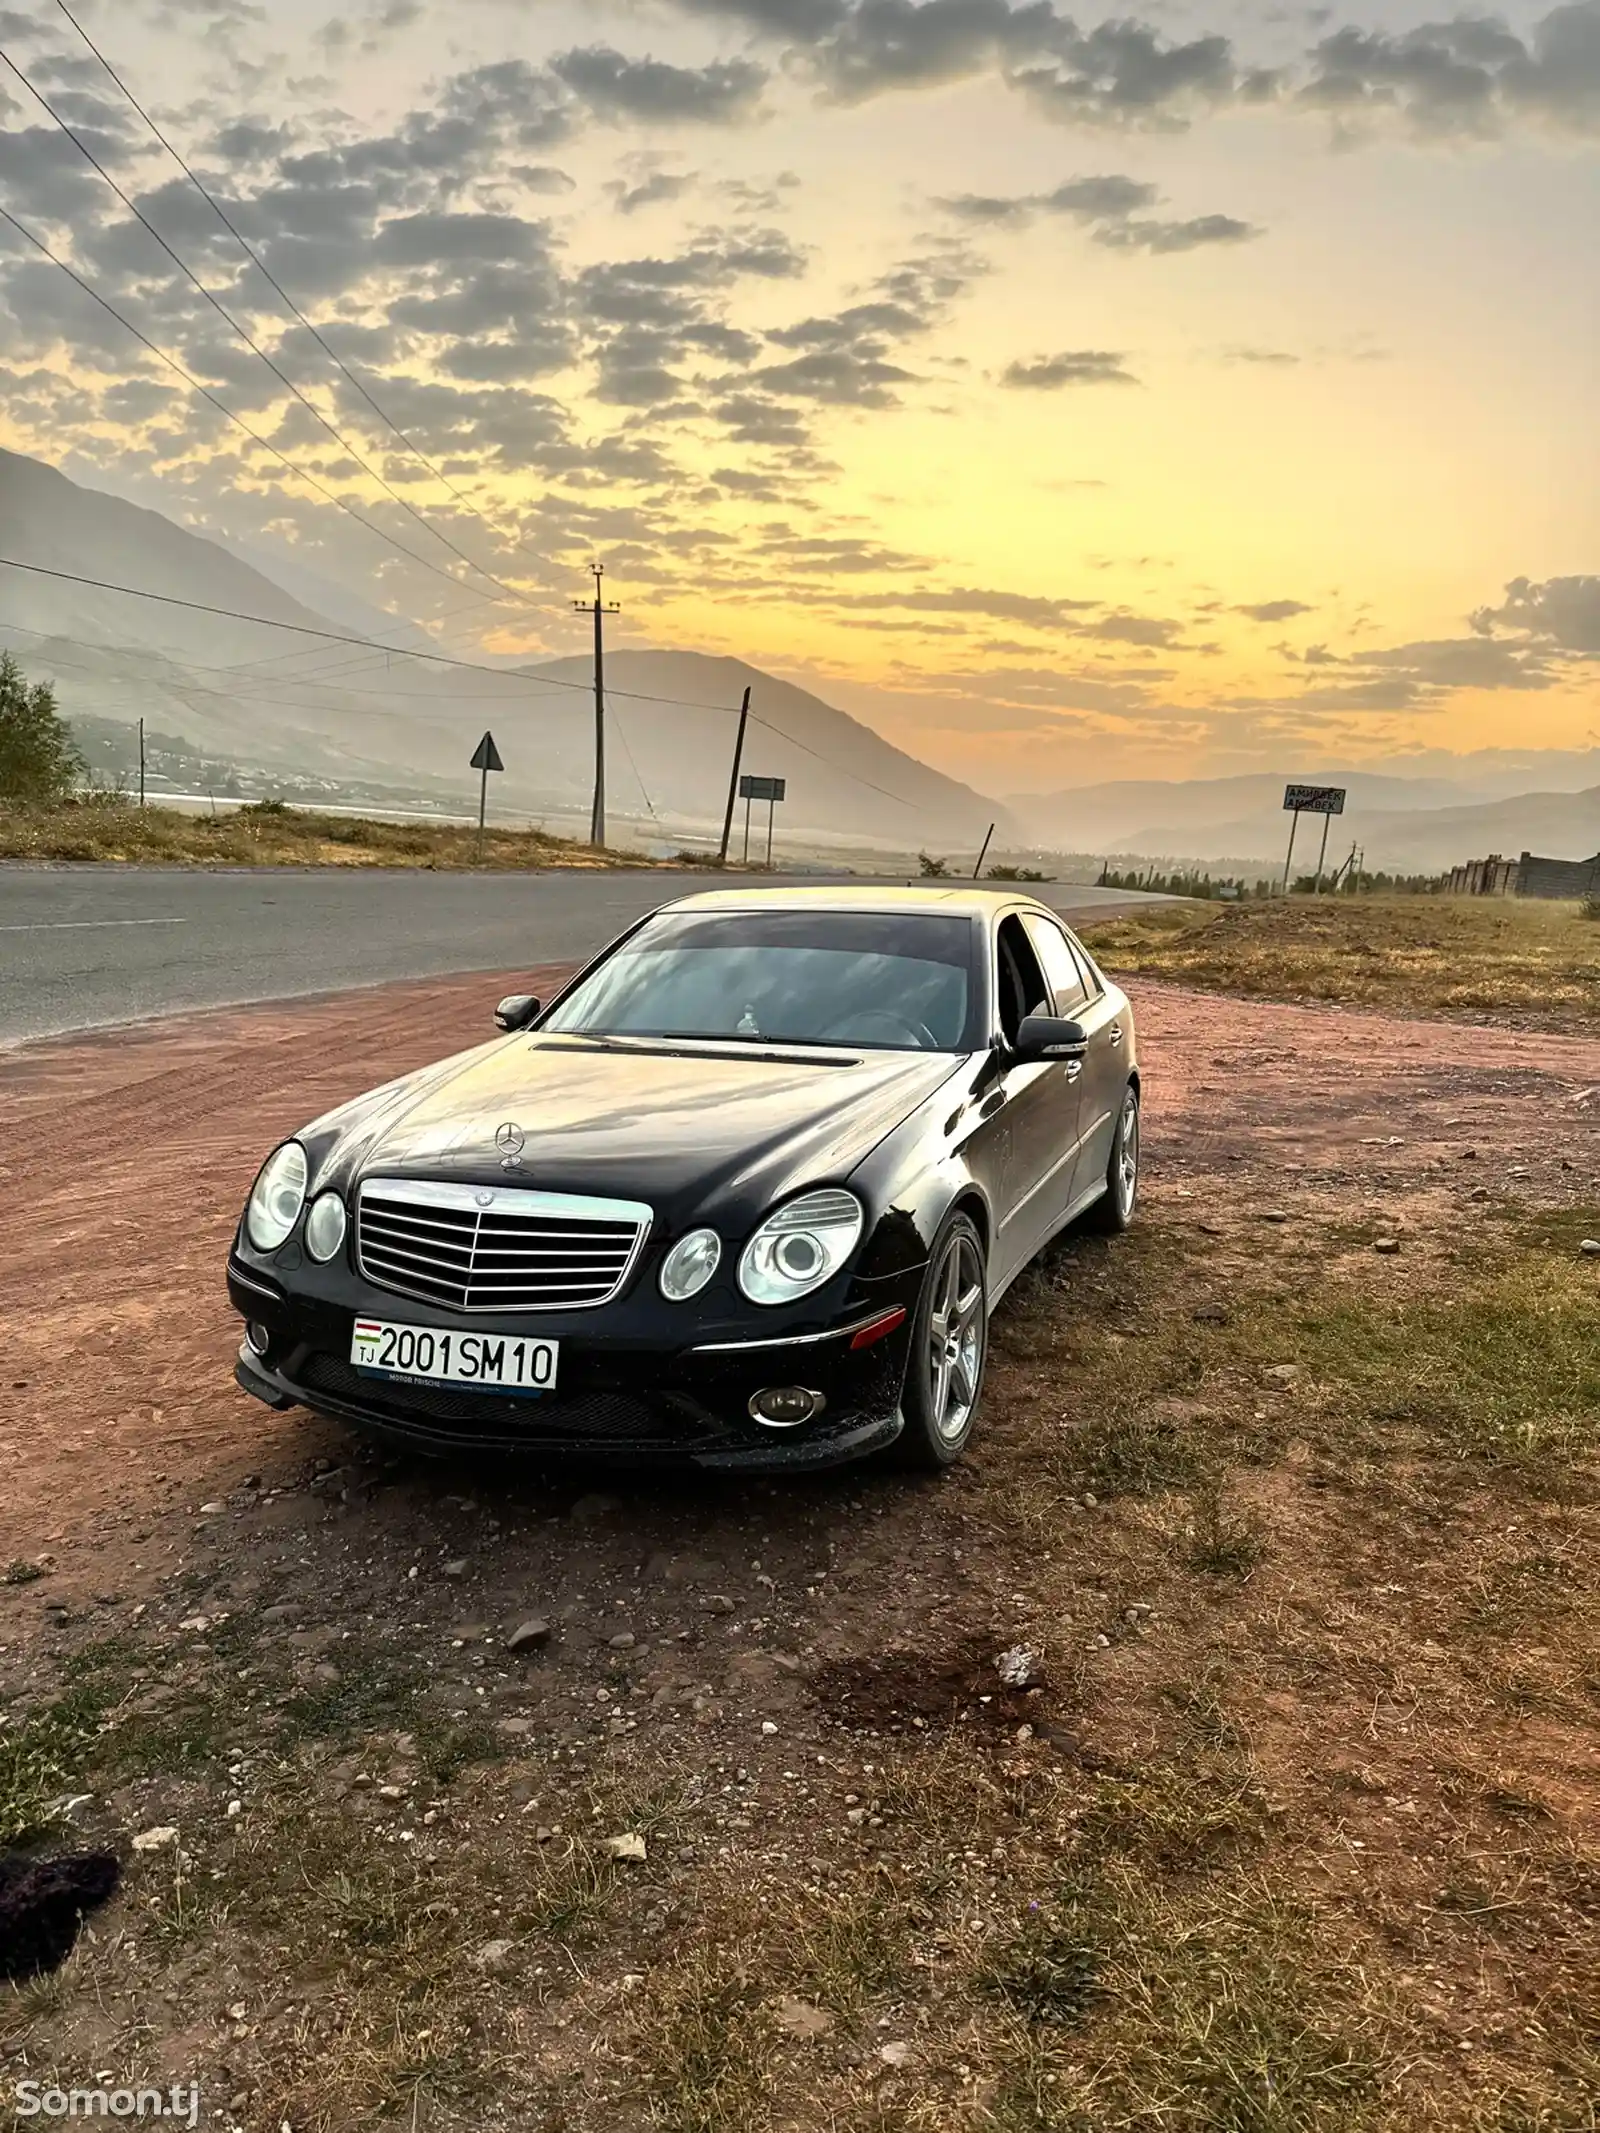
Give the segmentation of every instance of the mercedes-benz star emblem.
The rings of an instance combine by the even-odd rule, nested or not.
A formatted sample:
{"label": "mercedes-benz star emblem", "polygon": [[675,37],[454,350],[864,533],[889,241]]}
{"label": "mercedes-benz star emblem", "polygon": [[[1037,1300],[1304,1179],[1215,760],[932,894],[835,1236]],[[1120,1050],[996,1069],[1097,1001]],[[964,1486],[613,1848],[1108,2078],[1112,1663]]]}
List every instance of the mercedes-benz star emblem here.
{"label": "mercedes-benz star emblem", "polygon": [[523,1129],[514,1121],[506,1121],[496,1129],[495,1142],[502,1155],[502,1168],[509,1170],[520,1168],[522,1150],[526,1141]]}
{"label": "mercedes-benz star emblem", "polygon": [[495,1195],[491,1190],[479,1190],[474,1194],[475,1204],[480,1208],[488,1208],[493,1204]]}

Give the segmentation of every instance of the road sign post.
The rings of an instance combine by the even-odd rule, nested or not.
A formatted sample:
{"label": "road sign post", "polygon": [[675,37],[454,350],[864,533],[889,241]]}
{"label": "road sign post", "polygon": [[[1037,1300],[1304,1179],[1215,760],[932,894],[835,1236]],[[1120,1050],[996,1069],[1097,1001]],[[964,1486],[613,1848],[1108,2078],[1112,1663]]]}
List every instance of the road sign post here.
{"label": "road sign post", "polygon": [[769,819],[766,861],[769,870],[771,865],[775,806],[786,798],[786,778],[744,775],[739,778],[739,796],[746,800],[744,860],[748,865],[751,804],[757,800],[766,800],[769,806]]}
{"label": "road sign post", "polygon": [[477,841],[477,856],[481,860],[485,830],[487,779],[490,772],[503,772],[504,766],[490,730],[486,731],[470,760],[470,767],[480,770],[480,808]]}
{"label": "road sign post", "polygon": [[1292,817],[1283,881],[1284,894],[1289,892],[1292,860],[1299,820],[1302,813],[1321,814],[1325,820],[1316,879],[1319,890],[1325,860],[1329,820],[1333,815],[1343,815],[1347,789],[1291,783],[1286,786],[1283,807]]}

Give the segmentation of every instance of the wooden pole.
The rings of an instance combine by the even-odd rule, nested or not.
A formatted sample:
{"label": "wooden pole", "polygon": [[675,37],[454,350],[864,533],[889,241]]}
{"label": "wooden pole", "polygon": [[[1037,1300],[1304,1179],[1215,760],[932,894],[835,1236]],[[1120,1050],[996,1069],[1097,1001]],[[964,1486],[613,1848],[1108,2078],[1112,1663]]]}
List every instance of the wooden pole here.
{"label": "wooden pole", "polygon": [[752,689],[747,686],[743,693],[719,854],[719,863],[726,864],[734,809],[736,799]]}

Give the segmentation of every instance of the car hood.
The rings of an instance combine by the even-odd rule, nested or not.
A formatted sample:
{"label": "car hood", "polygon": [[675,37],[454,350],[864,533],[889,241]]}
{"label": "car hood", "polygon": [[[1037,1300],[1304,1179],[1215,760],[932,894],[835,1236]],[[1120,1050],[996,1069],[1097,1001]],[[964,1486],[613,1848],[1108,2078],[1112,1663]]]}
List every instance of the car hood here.
{"label": "car hood", "polygon": [[[333,1166],[351,1183],[370,1175],[410,1176],[642,1199],[675,1222],[729,1202],[763,1206],[788,1189],[819,1179],[840,1179],[962,1064],[953,1054],[829,1051],[535,1035],[491,1045],[396,1084],[335,1116],[341,1132]],[[521,1131],[520,1166],[507,1169],[496,1135],[508,1125]]]}

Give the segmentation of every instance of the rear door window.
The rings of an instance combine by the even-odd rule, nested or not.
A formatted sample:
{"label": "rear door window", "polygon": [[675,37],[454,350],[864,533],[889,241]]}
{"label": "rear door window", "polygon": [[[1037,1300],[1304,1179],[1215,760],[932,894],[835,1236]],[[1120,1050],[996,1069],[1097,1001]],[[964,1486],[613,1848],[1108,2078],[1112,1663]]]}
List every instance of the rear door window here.
{"label": "rear door window", "polygon": [[1024,914],[1023,923],[1036,950],[1052,995],[1057,1016],[1073,1019],[1090,998],[1084,974],[1064,933],[1048,919],[1032,913]]}

